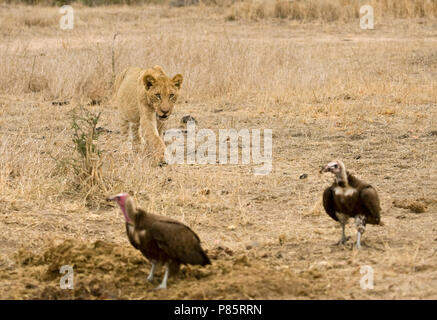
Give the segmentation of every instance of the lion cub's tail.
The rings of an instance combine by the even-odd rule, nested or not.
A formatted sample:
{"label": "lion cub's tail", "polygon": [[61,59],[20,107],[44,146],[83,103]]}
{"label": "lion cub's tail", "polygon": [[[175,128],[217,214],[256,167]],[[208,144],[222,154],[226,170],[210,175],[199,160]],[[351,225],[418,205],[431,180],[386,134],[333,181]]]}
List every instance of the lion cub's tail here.
{"label": "lion cub's tail", "polygon": [[115,101],[116,95],[120,86],[124,79],[129,68],[126,68],[116,76],[113,86],[113,90],[112,103]]}
{"label": "lion cub's tail", "polygon": [[114,92],[117,92],[120,86],[120,85],[124,79],[129,68],[126,68],[116,76],[114,83]]}

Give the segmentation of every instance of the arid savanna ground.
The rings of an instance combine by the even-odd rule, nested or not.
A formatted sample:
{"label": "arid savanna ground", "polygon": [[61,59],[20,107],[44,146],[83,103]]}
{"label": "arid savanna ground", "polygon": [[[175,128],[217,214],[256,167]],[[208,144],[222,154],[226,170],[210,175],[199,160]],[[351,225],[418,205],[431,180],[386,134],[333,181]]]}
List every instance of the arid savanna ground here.
{"label": "arid savanna ground", "polygon": [[[301,0],[293,10],[288,2],[241,2],[224,5],[202,5],[177,8],[164,4],[151,5],[89,7],[73,3],[75,17],[73,30],[60,29],[58,7],[0,3],[0,299],[437,299],[437,2],[421,0],[423,11],[408,5],[409,1],[381,1],[375,7],[375,30],[361,30],[357,5],[342,7],[342,0],[324,0],[318,8],[314,1]],[[168,128],[179,128],[182,116],[191,115],[198,121],[197,129],[273,129],[273,166],[270,175],[254,176],[254,165],[184,164],[155,167],[147,153],[135,153],[120,132],[117,111],[110,103],[113,74],[128,66],[150,67],[159,63],[170,76],[181,72],[186,80]],[[152,285],[146,279],[151,264],[128,243],[121,210],[105,201],[106,195],[129,191],[141,207],[183,221],[197,232],[213,263],[207,267],[184,267],[179,276],[170,278],[167,291],[152,291],[161,279],[162,271]],[[363,248],[359,252],[352,246],[357,234],[352,221],[345,232],[353,238],[344,247],[335,245],[341,234],[340,226],[325,214],[321,202],[322,192],[334,178],[318,173],[321,166],[334,159],[342,159],[352,172],[378,189],[381,201],[383,226],[368,226],[363,238]],[[101,152],[84,157],[74,148],[72,123],[74,114],[86,115],[86,111],[100,115],[95,144]],[[59,286],[61,265],[74,266],[74,290],[62,290]],[[374,269],[374,288],[366,291],[359,287],[363,265]]]}

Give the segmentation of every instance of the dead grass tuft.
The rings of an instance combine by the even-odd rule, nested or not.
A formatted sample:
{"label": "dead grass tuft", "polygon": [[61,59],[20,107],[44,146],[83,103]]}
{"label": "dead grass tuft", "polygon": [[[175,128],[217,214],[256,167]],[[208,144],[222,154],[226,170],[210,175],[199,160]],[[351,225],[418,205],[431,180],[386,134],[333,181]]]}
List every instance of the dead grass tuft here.
{"label": "dead grass tuft", "polygon": [[420,200],[393,200],[393,205],[398,208],[407,209],[414,213],[423,213],[427,211],[427,204]]}

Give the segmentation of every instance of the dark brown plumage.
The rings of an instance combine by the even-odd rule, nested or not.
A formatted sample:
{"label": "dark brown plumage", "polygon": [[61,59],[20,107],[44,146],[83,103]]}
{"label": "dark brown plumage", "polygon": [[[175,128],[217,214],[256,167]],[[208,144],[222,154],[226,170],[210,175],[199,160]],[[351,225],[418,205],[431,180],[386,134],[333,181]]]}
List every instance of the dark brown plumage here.
{"label": "dark brown plumage", "polygon": [[376,191],[371,185],[360,180],[347,172],[343,162],[338,160],[330,163],[320,171],[325,172],[332,172],[335,176],[335,181],[330,187],[326,188],[323,194],[323,205],[325,210],[330,217],[336,221],[340,222],[342,226],[342,237],[339,243],[344,244],[348,239],[345,235],[345,226],[349,218],[354,218],[358,233],[357,238],[357,248],[360,248],[360,243],[361,235],[364,233],[366,224],[372,224],[376,225],[380,224],[380,203],[378,195]]}
{"label": "dark brown plumage", "polygon": [[126,229],[128,238],[133,247],[141,251],[144,256],[152,263],[152,268],[148,277],[149,282],[153,280],[153,275],[157,264],[160,263],[164,265],[166,269],[164,277],[161,284],[157,289],[165,289],[167,285],[167,281],[169,273],[173,273],[178,271],[181,264],[206,265],[211,263],[208,257],[201,247],[199,236],[187,226],[180,222],[166,217],[148,213],[142,209],[136,208],[134,202],[126,192],[109,198],[107,199],[117,201],[126,219]]}

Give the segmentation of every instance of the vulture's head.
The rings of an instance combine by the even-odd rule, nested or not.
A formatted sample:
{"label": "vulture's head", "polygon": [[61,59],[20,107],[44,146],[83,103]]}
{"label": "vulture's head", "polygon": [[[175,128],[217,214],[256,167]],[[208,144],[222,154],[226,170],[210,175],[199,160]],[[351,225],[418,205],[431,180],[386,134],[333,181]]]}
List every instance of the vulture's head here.
{"label": "vulture's head", "polygon": [[133,202],[133,201],[128,193],[121,193],[109,197],[108,196],[107,201],[116,201],[120,207],[125,217],[126,221],[127,222],[131,222],[134,215],[135,208]]}
{"label": "vulture's head", "polygon": [[347,177],[346,170],[345,166],[343,162],[339,160],[335,160],[322,167],[322,168],[320,172],[322,173],[329,172],[333,173],[336,177],[337,182],[338,181],[347,181]]}

